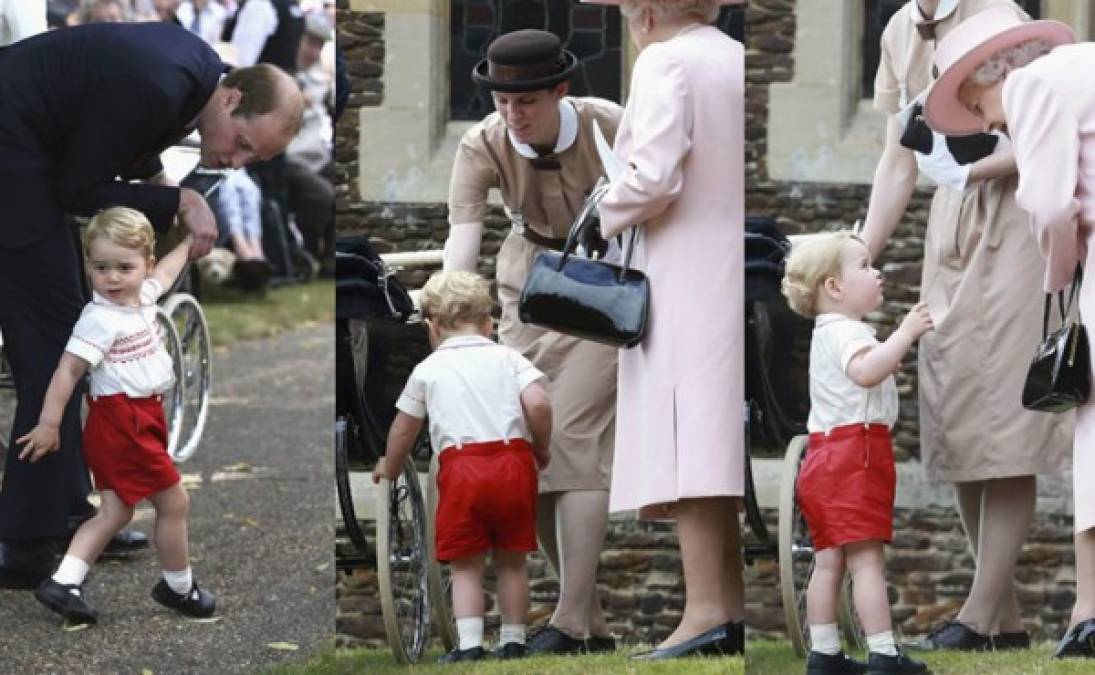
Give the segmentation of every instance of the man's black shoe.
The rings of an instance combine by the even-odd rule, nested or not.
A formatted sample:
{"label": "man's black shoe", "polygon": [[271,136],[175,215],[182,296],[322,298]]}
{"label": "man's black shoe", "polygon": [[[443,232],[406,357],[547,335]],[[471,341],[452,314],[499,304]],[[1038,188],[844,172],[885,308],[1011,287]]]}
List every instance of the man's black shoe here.
{"label": "man's black shoe", "polygon": [[925,640],[923,644],[926,649],[937,650],[984,651],[992,649],[992,641],[988,636],[978,633],[964,624],[953,621],[946,624],[929,635]]}
{"label": "man's black shoe", "polygon": [[94,624],[98,620],[95,610],[84,600],[81,586],[73,585],[63,585],[48,577],[35,591],[35,598],[42,604],[54,612],[60,615],[73,624]]}
{"label": "man's black shoe", "polygon": [[931,672],[925,663],[911,659],[901,649],[897,647],[897,656],[891,656],[870,651],[868,658],[868,675],[909,674],[926,674]]}
{"label": "man's black shoe", "polygon": [[183,594],[175,593],[170,587],[165,580],[161,579],[153,589],[151,594],[153,599],[159,603],[189,617],[202,618],[211,616],[215,610],[215,601],[212,594],[202,590],[194,582],[189,593]]}
{"label": "man's black shoe", "polygon": [[438,659],[438,663],[444,664],[453,663],[464,661],[476,661],[486,658],[486,653],[482,647],[474,647],[466,650],[454,649],[448,653],[443,655]]}
{"label": "man's black shoe", "polygon": [[729,622],[715,627],[693,638],[672,647],[656,649],[632,656],[632,660],[664,660],[695,656],[723,656],[743,653],[744,646],[740,639],[739,633],[743,632],[743,622]]}
{"label": "man's black shoe", "polygon": [[532,635],[528,643],[528,647],[531,654],[555,654],[560,655],[581,653],[585,648],[585,641],[568,635],[552,625],[549,624]]}
{"label": "man's black shoe", "polygon": [[149,547],[149,539],[144,533],[134,530],[128,529],[124,529],[116,533],[108,543],[103,552],[103,556],[123,556]]}
{"label": "man's black shoe", "polygon": [[842,651],[834,655],[826,654],[810,650],[807,660],[806,675],[862,675],[868,671],[867,664],[854,660]]}
{"label": "man's black shoe", "polygon": [[529,649],[525,644],[514,642],[508,642],[497,649],[494,653],[495,658],[502,660],[524,658],[529,655]]}
{"label": "man's black shoe", "polygon": [[1015,632],[1003,632],[991,636],[992,645],[994,650],[1000,651],[1016,649],[1029,649],[1031,644],[1030,635],[1024,631],[1017,631]]}
{"label": "man's black shoe", "polygon": [[51,542],[38,541],[31,543],[0,542],[0,588],[28,590],[35,590],[53,573],[56,549]]}
{"label": "man's black shoe", "polygon": [[590,635],[585,642],[585,651],[589,653],[614,653],[617,648],[616,639],[610,635],[608,636],[602,636]]}
{"label": "man's black shoe", "polygon": [[1095,658],[1095,618],[1080,622],[1070,629],[1059,643],[1054,653],[1054,658],[1082,657]]}

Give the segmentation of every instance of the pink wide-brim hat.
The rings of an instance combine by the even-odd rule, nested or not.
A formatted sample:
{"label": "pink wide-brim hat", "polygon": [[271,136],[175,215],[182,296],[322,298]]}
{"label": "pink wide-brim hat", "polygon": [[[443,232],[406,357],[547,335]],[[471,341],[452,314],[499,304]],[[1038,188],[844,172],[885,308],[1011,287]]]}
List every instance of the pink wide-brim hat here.
{"label": "pink wide-brim hat", "polygon": [[937,45],[934,60],[935,67],[940,74],[932,86],[924,104],[924,113],[927,123],[933,130],[946,135],[967,135],[984,131],[984,122],[965,107],[958,98],[958,90],[966,79],[990,58],[1005,49],[1035,39],[1042,39],[1055,47],[1075,41],[1071,28],[1063,23],[1051,20],[1022,21],[1011,7],[1001,6],[985,10],[967,18],[944,37]]}
{"label": "pink wide-brim hat", "polygon": [[[620,6],[624,0],[581,0],[582,3],[587,4],[609,5]],[[745,0],[718,0],[718,5],[735,5],[744,4]]]}

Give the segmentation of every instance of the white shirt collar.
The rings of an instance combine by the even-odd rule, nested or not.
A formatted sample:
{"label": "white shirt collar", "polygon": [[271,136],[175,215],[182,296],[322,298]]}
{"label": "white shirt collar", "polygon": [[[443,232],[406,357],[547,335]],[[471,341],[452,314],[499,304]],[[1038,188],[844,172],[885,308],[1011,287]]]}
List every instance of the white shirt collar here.
{"label": "white shirt collar", "polygon": [[[563,98],[559,102],[560,126],[558,137],[553,153],[557,154],[566,150],[574,144],[578,131],[578,123],[577,114],[573,106],[567,99]],[[508,138],[517,152],[524,157],[531,159],[535,159],[539,157],[538,153],[529,145],[516,140],[509,129],[507,129]]]}
{"label": "white shirt collar", "polygon": [[[839,313],[824,313],[816,316],[815,319],[815,329],[834,323],[841,321],[854,321],[856,320]],[[875,330],[874,328],[864,322],[860,321],[862,323],[874,334]]]}
{"label": "white shirt collar", "polygon": [[491,345],[496,344],[488,338],[478,335],[457,335],[448,337],[439,345],[437,349],[457,348],[461,347],[474,346]]}
{"label": "white shirt collar", "polygon": [[914,20],[918,22],[932,21],[936,21],[944,19],[954,12],[958,5],[960,0],[940,0],[933,17],[929,18],[924,16],[921,10],[918,2],[914,2],[914,9],[915,13]]}

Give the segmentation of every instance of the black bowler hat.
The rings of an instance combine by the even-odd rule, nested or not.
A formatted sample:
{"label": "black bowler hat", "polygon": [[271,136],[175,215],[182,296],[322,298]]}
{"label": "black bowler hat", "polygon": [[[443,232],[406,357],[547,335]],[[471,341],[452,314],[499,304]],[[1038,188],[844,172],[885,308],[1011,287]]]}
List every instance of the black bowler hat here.
{"label": "black bowler hat", "polygon": [[504,34],[495,39],[488,48],[487,57],[475,66],[471,75],[475,82],[490,90],[515,93],[547,89],[569,78],[577,65],[577,58],[570,51],[563,49],[560,39],[551,32],[532,29],[525,29]]}

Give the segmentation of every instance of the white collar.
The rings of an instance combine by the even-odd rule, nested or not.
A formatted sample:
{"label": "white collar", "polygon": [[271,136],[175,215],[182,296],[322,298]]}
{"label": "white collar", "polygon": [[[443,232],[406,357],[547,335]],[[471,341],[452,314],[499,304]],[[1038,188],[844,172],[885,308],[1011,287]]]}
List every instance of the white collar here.
{"label": "white collar", "polygon": [[497,344],[488,338],[478,335],[457,335],[446,338],[437,348],[438,350],[442,349],[472,346],[492,345]]}
{"label": "white collar", "polygon": [[[856,321],[855,319],[839,313],[826,313],[820,314],[815,317],[815,329],[828,325],[842,321]],[[857,321],[868,328],[873,335],[876,330],[864,321]]]}
{"label": "white collar", "polygon": [[[578,123],[577,114],[572,104],[564,98],[559,100],[560,127],[556,144],[553,153],[557,154],[566,150],[573,145],[577,137],[578,129]],[[507,127],[507,135],[511,144],[520,155],[529,159],[535,159],[539,157],[538,153],[529,145],[516,140]]]}
{"label": "white collar", "polygon": [[929,21],[938,21],[944,19],[954,12],[958,5],[960,0],[940,0],[932,18],[924,17],[918,2],[913,2],[915,11],[914,20],[918,23]]}
{"label": "white collar", "polygon": [[133,311],[141,309],[143,305],[133,306],[117,304],[93,290],[92,293],[92,303],[117,309]]}

